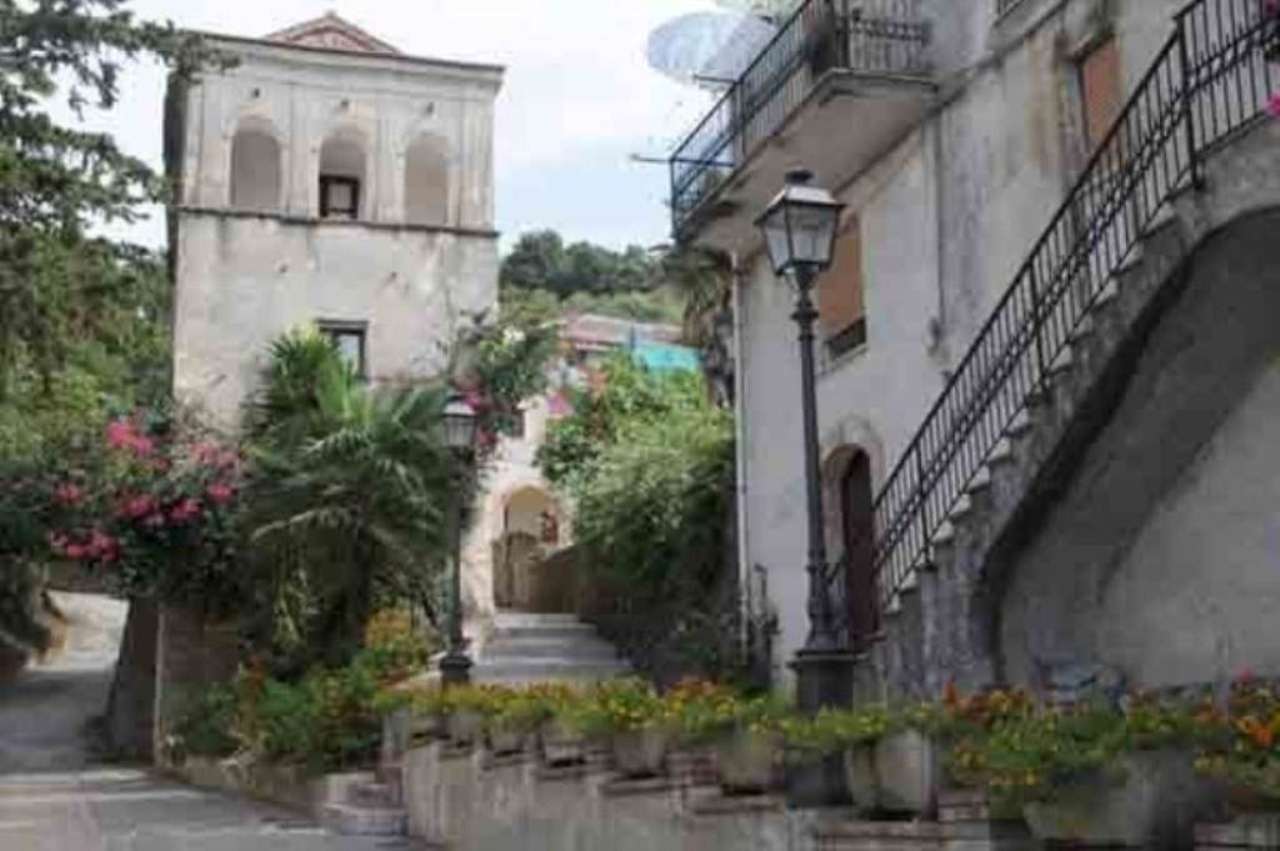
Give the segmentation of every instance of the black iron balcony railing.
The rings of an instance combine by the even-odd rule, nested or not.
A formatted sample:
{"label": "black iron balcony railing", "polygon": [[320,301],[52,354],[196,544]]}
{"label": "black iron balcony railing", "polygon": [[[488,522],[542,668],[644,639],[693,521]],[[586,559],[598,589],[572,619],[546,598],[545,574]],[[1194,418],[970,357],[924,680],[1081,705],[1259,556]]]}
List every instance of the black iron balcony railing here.
{"label": "black iron balcony railing", "polygon": [[839,69],[870,74],[919,77],[927,73],[926,53],[930,27],[919,16],[919,0],[805,0],[670,157],[671,199],[675,235],[680,236],[691,213],[763,141],[772,136],[828,70]]}
{"label": "black iron balcony railing", "polygon": [[1263,116],[1278,77],[1268,59],[1280,35],[1269,0],[1197,0],[1176,16],[1176,27],[1082,175],[1027,258],[877,496],[874,509],[877,534],[874,562],[881,605],[889,605],[910,582],[914,571],[931,558],[931,542],[1033,393],[1044,386],[1052,367],[1117,271],[1127,262],[1145,231],[1179,192],[1198,183],[1204,154]]}

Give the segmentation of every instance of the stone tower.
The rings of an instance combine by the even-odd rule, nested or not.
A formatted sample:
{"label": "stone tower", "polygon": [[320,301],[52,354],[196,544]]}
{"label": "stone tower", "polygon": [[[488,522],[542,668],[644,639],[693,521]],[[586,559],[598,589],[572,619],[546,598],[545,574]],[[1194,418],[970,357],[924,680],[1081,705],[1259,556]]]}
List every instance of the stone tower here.
{"label": "stone tower", "polygon": [[408,56],[333,14],[258,39],[213,35],[209,41],[237,61],[225,72],[209,71],[191,85],[171,84],[167,99],[165,129],[166,167],[177,188],[169,220],[175,284],[174,385],[178,398],[201,407],[218,424],[234,428],[272,340],[292,327],[314,322],[334,340],[362,374],[376,382],[412,381],[438,372],[458,324],[495,307],[498,257],[493,207],[493,113],[503,68]]}

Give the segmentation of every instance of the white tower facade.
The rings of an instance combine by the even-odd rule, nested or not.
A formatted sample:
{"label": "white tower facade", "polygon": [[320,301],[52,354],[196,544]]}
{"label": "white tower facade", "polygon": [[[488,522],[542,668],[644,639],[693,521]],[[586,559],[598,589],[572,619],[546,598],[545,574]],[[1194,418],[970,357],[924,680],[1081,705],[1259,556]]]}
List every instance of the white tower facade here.
{"label": "white tower facade", "polygon": [[292,328],[312,322],[332,336],[361,373],[374,382],[408,382],[439,372],[459,325],[495,308],[499,251],[494,227],[493,154],[494,102],[504,75],[501,67],[410,57],[336,16],[328,15],[261,39],[209,36],[213,45],[236,59],[226,72],[208,72],[190,86],[171,85],[166,112],[166,163],[177,192],[169,217],[175,283],[174,384],[178,398],[202,408],[214,422],[232,429],[264,363],[270,341]]}

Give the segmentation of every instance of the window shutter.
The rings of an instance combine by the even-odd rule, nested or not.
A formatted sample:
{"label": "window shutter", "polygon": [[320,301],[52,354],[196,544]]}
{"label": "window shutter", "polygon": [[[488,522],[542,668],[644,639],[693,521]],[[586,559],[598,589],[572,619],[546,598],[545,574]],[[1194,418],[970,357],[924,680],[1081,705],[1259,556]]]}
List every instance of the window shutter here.
{"label": "window shutter", "polygon": [[817,294],[819,313],[819,326],[825,338],[830,339],[847,331],[864,318],[863,278],[860,223],[855,216],[837,239],[832,265],[817,282]]}
{"label": "window shutter", "polygon": [[1109,38],[1089,52],[1080,63],[1081,86],[1084,112],[1085,130],[1090,151],[1096,150],[1103,142],[1107,133],[1117,119],[1123,106],[1123,96],[1120,69],[1120,55],[1115,38]]}

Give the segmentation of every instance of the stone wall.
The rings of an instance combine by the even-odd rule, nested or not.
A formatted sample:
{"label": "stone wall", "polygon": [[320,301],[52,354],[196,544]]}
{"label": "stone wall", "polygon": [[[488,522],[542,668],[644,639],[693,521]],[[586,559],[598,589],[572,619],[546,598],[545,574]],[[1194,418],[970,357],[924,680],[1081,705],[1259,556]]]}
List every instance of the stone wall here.
{"label": "stone wall", "polygon": [[158,607],[149,601],[133,601],[130,605],[107,705],[105,723],[106,734],[110,748],[117,756],[150,761],[154,754],[157,643],[160,615]]}
{"label": "stone wall", "polygon": [[1016,558],[1000,611],[1000,644],[1006,677],[1016,682],[1033,681],[1044,666],[1080,660],[1105,663],[1125,672],[1134,686],[1159,687],[1228,679],[1247,666],[1262,675],[1280,674],[1280,651],[1272,627],[1280,611],[1280,582],[1275,555],[1280,545],[1280,458],[1275,451],[1275,423],[1280,411],[1280,293],[1277,286],[1280,252],[1274,245],[1280,214],[1274,211],[1243,219],[1210,238],[1191,259],[1184,291],[1151,333],[1129,384],[1104,430],[1086,452],[1043,526]]}
{"label": "stone wall", "polygon": [[671,849],[758,849],[762,851],[806,851],[816,848],[814,830],[826,818],[836,819],[838,813],[788,810],[783,800],[773,796],[726,798],[714,786],[697,786],[671,778],[634,781],[619,780],[600,763],[559,769],[543,766],[530,757],[496,758],[481,750],[456,750],[440,743],[410,750],[403,761],[405,795],[411,835],[454,848],[493,851],[541,848],[569,851],[667,851]]}

